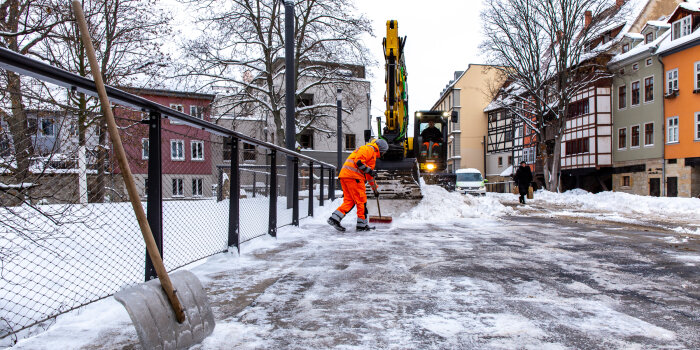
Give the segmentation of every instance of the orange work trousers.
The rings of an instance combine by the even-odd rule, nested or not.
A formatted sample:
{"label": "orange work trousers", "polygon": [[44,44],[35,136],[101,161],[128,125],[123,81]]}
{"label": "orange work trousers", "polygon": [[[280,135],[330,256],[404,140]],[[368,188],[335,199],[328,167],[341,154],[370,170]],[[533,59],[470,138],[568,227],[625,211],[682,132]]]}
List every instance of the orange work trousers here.
{"label": "orange work trousers", "polygon": [[363,220],[366,220],[366,205],[367,199],[364,180],[362,181],[350,178],[339,178],[343,193],[343,203],[336,209],[345,215],[355,206],[357,206],[357,217]]}

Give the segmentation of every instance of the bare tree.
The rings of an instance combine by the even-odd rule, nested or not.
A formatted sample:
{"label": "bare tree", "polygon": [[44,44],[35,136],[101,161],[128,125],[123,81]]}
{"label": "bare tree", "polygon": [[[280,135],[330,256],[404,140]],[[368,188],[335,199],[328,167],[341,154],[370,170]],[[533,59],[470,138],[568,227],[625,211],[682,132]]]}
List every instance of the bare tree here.
{"label": "bare tree", "polygon": [[[33,53],[37,46],[45,40],[53,28],[64,20],[59,14],[57,1],[49,0],[7,0],[0,2],[0,34],[2,38],[0,45],[5,48],[25,55]],[[34,152],[28,127],[27,117],[23,100],[23,94],[27,92],[20,75],[10,71],[4,71],[3,78],[6,89],[3,93],[3,105],[0,109],[0,116],[6,123],[10,131],[13,159],[3,163],[3,170],[13,173],[17,183],[21,182],[28,177],[31,158]]]}
{"label": "bare tree", "polygon": [[[169,62],[169,56],[164,54],[161,49],[162,40],[170,33],[169,25],[170,19],[169,14],[153,6],[153,0],[83,0],[82,4],[98,56],[104,81],[108,84],[117,86],[142,85],[155,82],[159,74]],[[96,202],[104,201],[108,159],[107,134],[106,125],[103,117],[99,112],[99,100],[81,93],[71,92],[68,96],[67,104],[77,110],[78,142],[77,147],[79,162],[85,163],[88,130],[94,129],[97,139],[96,149],[92,150],[96,155],[97,179],[93,197]],[[90,72],[85,49],[80,39],[80,35],[71,10],[67,1],[65,6],[61,8],[64,17],[72,20],[55,27],[39,49],[41,57],[50,64],[82,76],[88,76]]]}
{"label": "bare tree", "polygon": [[[239,0],[227,1],[215,0],[199,1],[181,0],[197,7],[205,14],[198,19],[206,28],[206,34],[188,43],[189,63],[185,75],[194,76],[211,85],[225,85],[235,87],[235,93],[224,98],[224,103],[219,103],[224,109],[224,115],[233,111],[244,111],[251,114],[269,115],[276,130],[278,144],[285,144],[285,138],[283,114],[285,97],[284,86],[284,8],[282,0]],[[296,95],[298,103],[296,114],[296,131],[298,135],[308,128],[313,128],[323,133],[333,133],[335,99],[331,98],[330,103],[304,103],[303,95],[316,91],[322,91],[322,95],[335,96],[336,87],[347,86],[354,79],[348,70],[354,69],[352,64],[366,65],[370,62],[368,52],[361,40],[361,36],[371,32],[369,21],[364,16],[356,14],[351,0],[297,0],[295,7],[296,24],[295,29]],[[344,99],[344,107],[352,108],[352,102]]]}
{"label": "bare tree", "polygon": [[615,6],[615,1],[599,0],[486,0],[486,8],[483,12],[485,39],[481,47],[504,76],[505,80],[518,88],[504,89],[500,93],[504,101],[503,106],[531,127],[538,136],[540,143],[545,141],[545,128],[553,129],[554,141],[551,157],[543,146],[545,162],[545,179],[549,189],[558,190],[561,156],[561,142],[564,134],[569,105],[573,97],[597,81],[610,76],[603,62],[597,58],[610,47],[592,48],[591,42],[614,17],[623,15],[622,10]]}

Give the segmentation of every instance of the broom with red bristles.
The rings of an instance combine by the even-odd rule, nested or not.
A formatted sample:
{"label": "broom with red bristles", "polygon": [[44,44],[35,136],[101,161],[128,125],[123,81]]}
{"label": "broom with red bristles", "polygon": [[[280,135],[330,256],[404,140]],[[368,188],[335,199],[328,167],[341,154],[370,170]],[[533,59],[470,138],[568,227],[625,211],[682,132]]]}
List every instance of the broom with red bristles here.
{"label": "broom with red bristles", "polygon": [[381,223],[385,224],[393,222],[392,221],[392,217],[390,216],[382,216],[379,201],[379,195],[376,189],[374,192],[377,202],[377,207],[379,215],[380,216],[369,216],[369,222],[372,223]]}

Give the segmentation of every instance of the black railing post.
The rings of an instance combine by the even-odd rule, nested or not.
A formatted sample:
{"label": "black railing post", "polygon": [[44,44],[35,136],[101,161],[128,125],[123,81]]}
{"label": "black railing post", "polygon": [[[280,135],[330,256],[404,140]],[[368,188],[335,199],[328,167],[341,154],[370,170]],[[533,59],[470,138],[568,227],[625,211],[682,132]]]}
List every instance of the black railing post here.
{"label": "black railing post", "polygon": [[229,224],[228,247],[235,246],[238,252],[240,253],[239,240],[240,218],[240,179],[239,156],[239,139],[234,137],[230,139],[231,145],[231,159],[229,200]]}
{"label": "black railing post", "polygon": [[320,166],[320,182],[319,187],[320,185],[319,200],[319,206],[323,206],[324,204],[324,167],[322,163]]}
{"label": "black railing post", "polygon": [[329,200],[334,202],[335,198],[335,178],[334,180],[335,175],[335,171],[332,167],[329,170]]}
{"label": "black railing post", "polygon": [[313,162],[309,161],[309,188],[308,209],[308,216],[313,216],[313,209],[314,205],[313,196],[313,186],[314,182],[313,177]]}
{"label": "black railing post", "polygon": [[276,154],[276,150],[271,150],[270,157],[270,169],[269,194],[269,227],[268,234],[273,237],[276,237],[277,227],[277,195],[278,197],[277,188],[277,173]]}
{"label": "black railing post", "polygon": [[[156,112],[150,112],[148,121],[149,129],[149,142],[147,192],[147,219],[157,246],[162,258],[163,254],[162,219],[162,182],[161,141],[161,115]],[[145,281],[157,278],[156,272],[148,253],[146,253],[145,272]]]}
{"label": "black railing post", "polygon": [[217,202],[219,202],[223,200],[223,173],[224,169],[220,167],[218,168],[217,197]]}
{"label": "black railing post", "polygon": [[256,173],[254,169],[253,172],[253,187],[252,197],[255,198],[256,196]]}
{"label": "black railing post", "polygon": [[293,185],[292,190],[293,188],[292,199],[293,203],[292,204],[292,225],[299,226],[299,165],[299,158],[294,156],[293,161]]}

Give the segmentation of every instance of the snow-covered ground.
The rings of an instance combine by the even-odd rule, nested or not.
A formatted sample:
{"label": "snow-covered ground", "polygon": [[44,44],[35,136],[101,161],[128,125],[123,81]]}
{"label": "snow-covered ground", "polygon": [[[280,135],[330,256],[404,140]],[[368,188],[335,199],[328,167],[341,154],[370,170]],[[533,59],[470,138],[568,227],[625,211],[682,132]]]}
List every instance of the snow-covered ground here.
{"label": "snow-covered ground", "polygon": [[[573,348],[700,348],[700,336],[697,331],[697,302],[700,258],[697,238],[667,242],[676,237],[668,232],[640,232],[603,223],[583,225],[545,217],[519,216],[522,207],[513,209],[507,196],[470,197],[428,186],[421,204],[394,217],[394,222],[367,233],[349,232],[339,233],[325,225],[325,219],[339,202],[319,209],[316,217],[303,220],[299,228],[289,227],[280,230],[277,239],[262,237],[243,245],[241,255],[222,253],[189,267],[204,282],[218,323],[213,335],[197,348],[208,349],[336,348],[341,349],[517,348],[550,349]],[[138,348],[135,332],[126,312],[112,297],[59,317],[49,331],[18,342],[17,349],[109,349]],[[350,227],[356,218],[350,214],[343,223]],[[545,194],[537,194],[544,203]]]}
{"label": "snow-covered ground", "polygon": [[518,205],[518,195],[506,193],[488,193],[490,197],[497,198],[501,203],[517,207],[516,213],[523,215],[531,215],[547,217],[576,217],[589,218],[606,221],[644,225],[672,230],[681,233],[700,235],[700,198],[677,198],[642,196],[618,192],[603,192],[595,194],[579,189],[558,193],[541,190],[534,193],[533,199],[527,201],[527,205],[522,206]]}

